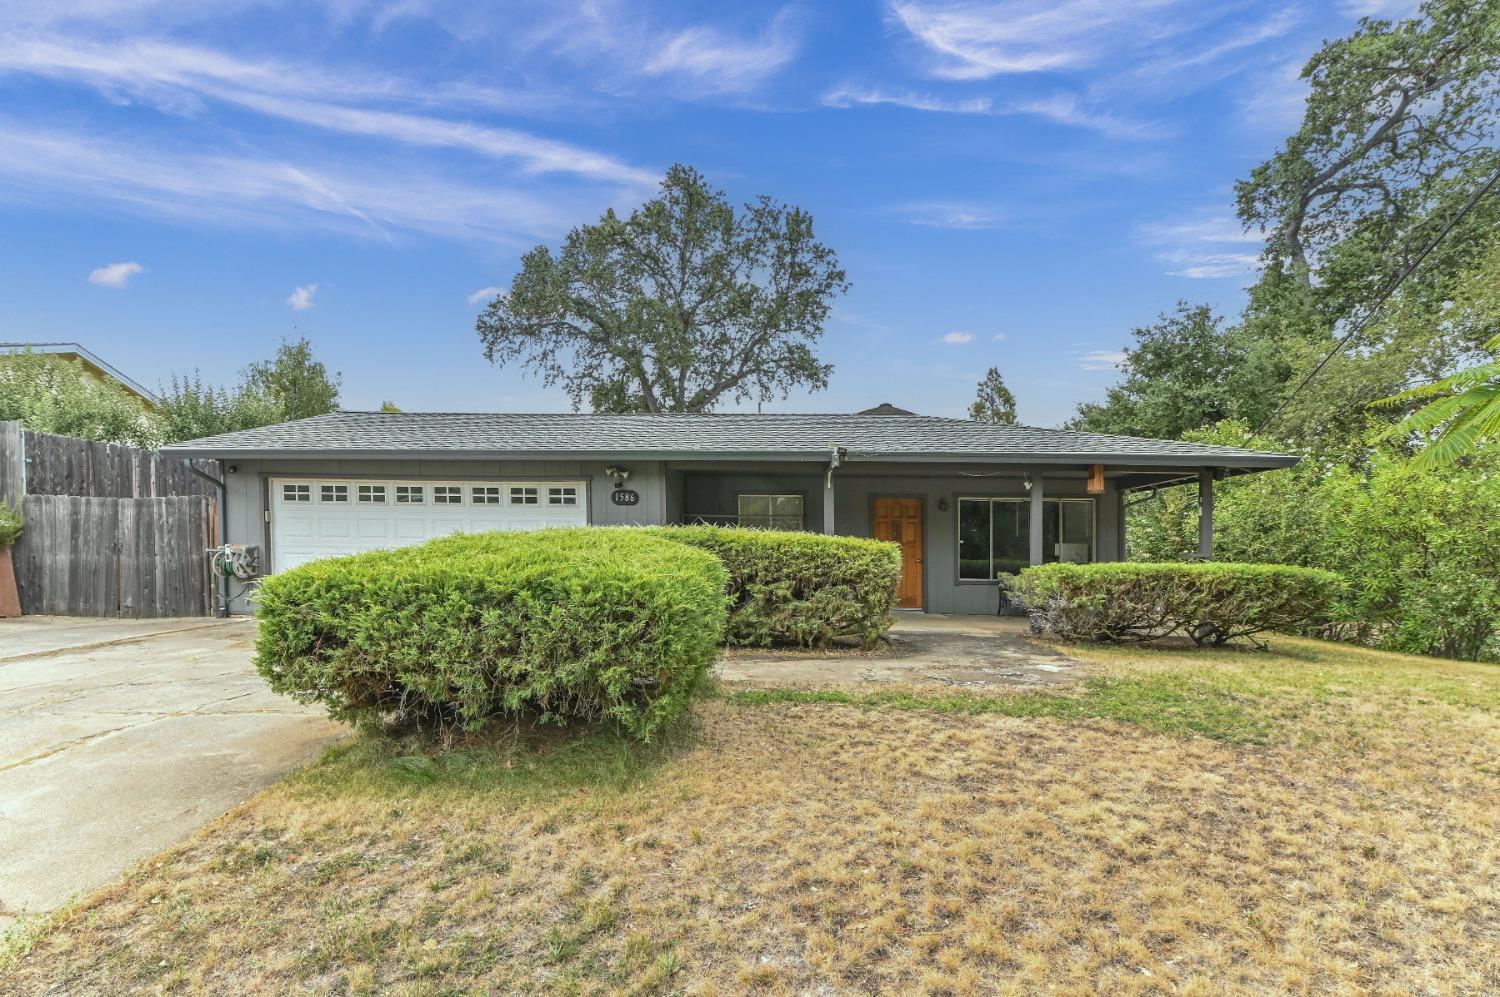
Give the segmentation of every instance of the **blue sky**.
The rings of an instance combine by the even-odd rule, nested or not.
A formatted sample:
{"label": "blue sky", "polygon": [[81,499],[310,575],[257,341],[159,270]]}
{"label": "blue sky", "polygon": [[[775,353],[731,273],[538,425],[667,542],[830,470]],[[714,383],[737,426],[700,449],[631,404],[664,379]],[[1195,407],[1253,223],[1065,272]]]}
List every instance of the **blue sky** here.
{"label": "blue sky", "polygon": [[767,410],[850,411],[886,400],[927,414],[962,415],[985,368],[999,365],[1027,423],[1055,425],[1110,384],[1130,330],[1182,298],[1238,309],[1260,244],[1232,218],[1232,186],[1298,123],[1304,89],[1296,74],[1323,39],[1348,34],[1359,16],[1407,13],[1403,0],[1287,3],[1166,0],[896,0],[831,4],[457,3],[417,0],[257,3],[228,0],[8,0],[0,23],[0,340],[78,340],[148,386],[191,368],[224,383],[286,336],[303,334],[343,377],[345,406],[464,410],[564,410],[562,393],[483,360],[472,324],[484,289],[507,286],[525,249],[648,197],[670,163],[691,163],[738,201],[764,193],[812,211],[820,237],[838,251],[854,287],[836,306],[821,351],[836,367],[829,390],[772,404]]}

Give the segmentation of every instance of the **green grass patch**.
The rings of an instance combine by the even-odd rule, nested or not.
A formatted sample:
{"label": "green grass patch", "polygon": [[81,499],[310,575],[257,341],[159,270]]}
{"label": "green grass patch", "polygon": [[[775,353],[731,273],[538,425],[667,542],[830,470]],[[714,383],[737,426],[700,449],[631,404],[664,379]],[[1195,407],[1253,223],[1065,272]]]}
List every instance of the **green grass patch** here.
{"label": "green grass patch", "polygon": [[540,802],[579,791],[625,792],[654,778],[662,768],[694,743],[692,722],[684,718],[647,745],[611,725],[594,725],[562,731],[542,729],[486,741],[476,739],[446,750],[421,737],[394,739],[367,734],[326,749],[320,761],[292,775],[287,782],[294,790],[333,795],[408,797],[418,794],[490,794],[514,798],[518,802]]}
{"label": "green grass patch", "polygon": [[867,708],[915,709],[940,713],[1074,720],[1103,719],[1136,725],[1160,733],[1178,736],[1198,735],[1232,743],[1267,744],[1274,728],[1268,717],[1258,715],[1234,692],[1212,684],[1173,674],[1132,678],[1097,678],[1088,680],[1078,695],[1063,695],[1039,692],[993,695],[965,693],[917,693],[900,690],[851,691],[831,689],[757,689],[730,693],[731,702],[759,706],[780,703],[828,703]]}

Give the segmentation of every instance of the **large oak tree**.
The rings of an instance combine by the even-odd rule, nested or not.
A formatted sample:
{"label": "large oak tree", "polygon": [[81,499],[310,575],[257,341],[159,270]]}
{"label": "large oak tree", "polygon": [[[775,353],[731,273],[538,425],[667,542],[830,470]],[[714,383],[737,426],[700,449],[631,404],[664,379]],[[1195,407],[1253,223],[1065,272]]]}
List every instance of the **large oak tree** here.
{"label": "large oak tree", "polygon": [[849,286],[833,250],[815,240],[810,213],[761,197],[737,210],[694,169],[677,164],[668,171],[658,195],[624,218],[607,211],[598,223],[572,229],[557,253],[542,245],[527,253],[509,291],[493,299],[475,323],[487,358],[500,365],[516,363],[565,389],[576,409],[586,404],[596,411],[704,412],[726,401],[783,399],[793,387],[824,389],[832,369],[813,352],[834,298]]}

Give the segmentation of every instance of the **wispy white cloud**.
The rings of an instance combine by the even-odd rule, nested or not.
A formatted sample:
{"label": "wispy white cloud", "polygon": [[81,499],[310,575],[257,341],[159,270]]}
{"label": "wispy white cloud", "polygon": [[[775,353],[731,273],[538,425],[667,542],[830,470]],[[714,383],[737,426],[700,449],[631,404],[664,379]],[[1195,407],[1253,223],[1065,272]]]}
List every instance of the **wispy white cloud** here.
{"label": "wispy white cloud", "polygon": [[963,345],[972,342],[975,338],[974,333],[963,331],[956,331],[948,333],[941,337],[940,341],[946,344],[953,345]]}
{"label": "wispy white cloud", "polygon": [[845,84],[826,92],[822,99],[823,106],[842,108],[888,105],[919,111],[956,114],[1011,115],[1038,116],[1058,124],[1095,131],[1114,138],[1143,139],[1163,137],[1170,132],[1159,125],[1133,120],[1118,114],[1092,109],[1076,94],[1060,93],[1051,96],[998,103],[988,97],[947,97],[910,90],[889,90]]}
{"label": "wispy white cloud", "polygon": [[503,293],[504,289],[497,286],[487,286],[476,290],[468,295],[466,300],[469,305],[475,305],[481,302],[487,302],[499,295]]}
{"label": "wispy white cloud", "polygon": [[933,112],[979,114],[992,112],[994,106],[992,101],[987,97],[950,99],[912,91],[888,91],[845,84],[828,91],[821,100],[824,106],[842,108],[860,106],[891,105],[916,110]]}
{"label": "wispy white cloud", "polygon": [[1084,352],[1078,356],[1078,361],[1081,368],[1088,371],[1117,370],[1122,368],[1128,358],[1126,353],[1122,351],[1107,351],[1095,350]]}
{"label": "wispy white cloud", "polygon": [[649,76],[677,76],[691,78],[697,86],[710,88],[716,92],[740,92],[756,88],[794,58],[801,43],[793,28],[793,13],[787,7],[775,16],[763,35],[753,39],[734,37],[715,27],[700,25],[678,31],[661,41],[655,54],[643,63],[642,72]]}
{"label": "wispy white cloud", "polygon": [[953,0],[894,0],[888,5],[892,18],[928,49],[932,57],[931,72],[940,77],[964,80],[985,79],[1004,74],[1034,73],[1086,67],[1098,61],[1109,49],[1155,36],[1163,27],[1152,13],[1173,6],[1178,0],[1017,0],[1006,4]]}
{"label": "wispy white cloud", "polygon": [[1410,17],[1416,13],[1420,6],[1419,0],[1341,0],[1338,6],[1343,12],[1352,16],[1391,19]]}
{"label": "wispy white cloud", "polygon": [[1197,253],[1175,251],[1158,254],[1158,258],[1174,268],[1166,271],[1167,275],[1195,279],[1218,279],[1244,277],[1253,274],[1259,266],[1259,256],[1251,253]]}
{"label": "wispy white cloud", "polygon": [[1004,215],[995,209],[980,205],[954,202],[920,202],[896,206],[895,210],[910,224],[942,229],[965,230],[985,230],[1000,227],[1004,221]]}
{"label": "wispy white cloud", "polygon": [[1006,340],[1007,334],[1003,332],[996,332],[992,337],[992,342],[1001,342]]}
{"label": "wispy white cloud", "polygon": [[1240,116],[1244,123],[1254,129],[1271,134],[1281,135],[1300,127],[1310,89],[1308,84],[1301,76],[1302,60],[1291,60],[1274,65],[1256,74],[1240,102]]}
{"label": "wispy white cloud", "polygon": [[1243,224],[1235,218],[1225,215],[1212,215],[1179,221],[1146,223],[1137,231],[1143,240],[1151,244],[1217,243],[1238,243],[1259,244],[1264,240],[1260,233],[1246,230]]}
{"label": "wispy white cloud", "polygon": [[584,212],[597,212],[598,191],[532,180],[511,185],[497,180],[479,186],[456,180],[438,171],[392,173],[376,164],[312,163],[258,156],[200,152],[175,147],[155,149],[78,132],[34,129],[23,121],[0,119],[0,196],[32,196],[41,191],[66,196],[73,203],[108,204],[120,210],[155,218],[168,217],[198,225],[268,225],[278,227],[313,227],[391,238],[396,230],[515,246],[562,232]]}
{"label": "wispy white cloud", "polygon": [[1132,120],[1118,114],[1090,109],[1076,94],[1060,93],[1044,98],[1013,103],[1006,109],[1011,113],[1037,115],[1057,123],[1092,130],[1111,137],[1125,139],[1148,139],[1161,138],[1172,134],[1171,130],[1160,124]]}
{"label": "wispy white cloud", "polygon": [[318,289],[318,284],[312,283],[305,285],[297,286],[284,301],[295,311],[305,311],[315,306],[314,298]]}
{"label": "wispy white cloud", "polygon": [[88,279],[91,283],[102,286],[116,288],[122,288],[127,287],[132,277],[142,272],[144,268],[140,263],[131,261],[112,263],[99,267],[90,272]]}
{"label": "wispy white cloud", "polygon": [[1237,219],[1224,215],[1199,215],[1183,220],[1147,223],[1136,230],[1137,241],[1154,248],[1154,257],[1167,266],[1167,275],[1196,279],[1218,279],[1242,277],[1255,273],[1259,265],[1259,253],[1250,251],[1263,243],[1263,233],[1256,231],[1247,231]]}
{"label": "wispy white cloud", "polygon": [[[655,172],[633,167],[607,155],[518,130],[474,124],[431,115],[356,105],[427,90],[413,81],[357,74],[339,75],[311,67],[273,62],[252,62],[211,50],[155,41],[133,41],[109,45],[52,39],[0,37],[0,72],[39,76],[91,86],[108,97],[141,99],[172,113],[194,115],[209,101],[236,105],[260,114],[319,129],[403,144],[458,149],[501,162],[513,163],[528,173],[566,173],[609,182],[644,186],[654,182]],[[438,100],[441,87],[428,96]],[[482,91],[465,88],[467,95]]]}

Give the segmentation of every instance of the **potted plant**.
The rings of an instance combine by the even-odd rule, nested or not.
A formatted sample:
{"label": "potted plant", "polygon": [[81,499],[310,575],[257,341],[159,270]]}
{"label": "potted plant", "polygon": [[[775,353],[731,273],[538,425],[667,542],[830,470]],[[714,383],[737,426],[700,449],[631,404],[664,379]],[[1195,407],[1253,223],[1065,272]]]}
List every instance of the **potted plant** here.
{"label": "potted plant", "polygon": [[19,617],[21,613],[18,590],[14,570],[11,549],[24,528],[24,518],[19,507],[0,501],[0,618]]}

